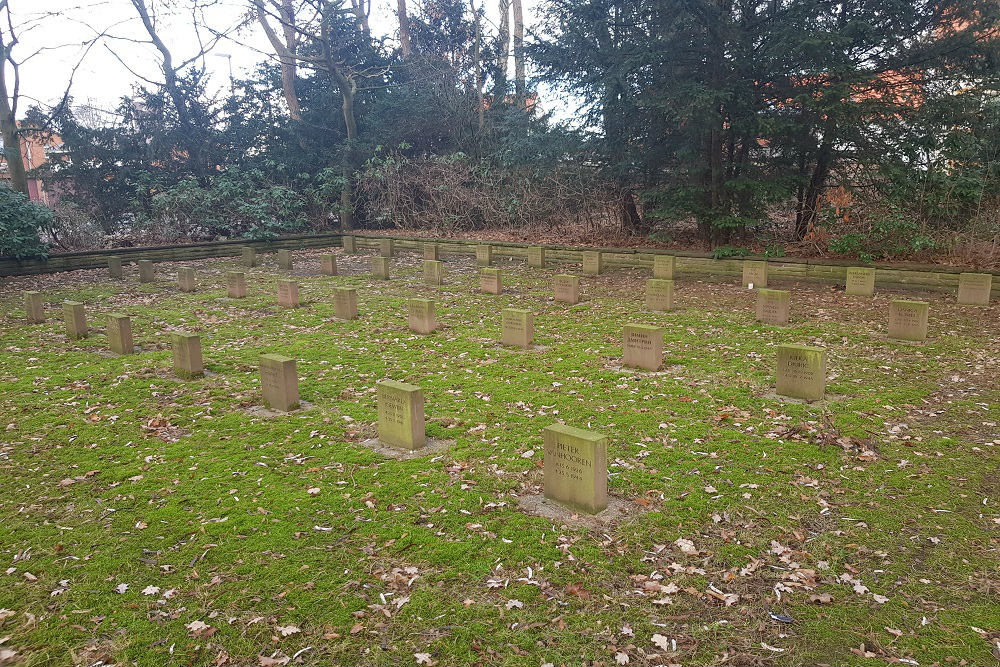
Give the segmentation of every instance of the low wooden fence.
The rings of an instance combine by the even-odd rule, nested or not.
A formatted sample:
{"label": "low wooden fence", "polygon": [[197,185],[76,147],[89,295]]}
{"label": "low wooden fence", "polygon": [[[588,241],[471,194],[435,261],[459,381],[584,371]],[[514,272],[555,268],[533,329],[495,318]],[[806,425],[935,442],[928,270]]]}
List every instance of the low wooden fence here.
{"label": "low wooden fence", "polygon": [[[21,261],[0,256],[0,276],[14,276],[107,267],[108,257],[118,257],[127,264],[144,258],[156,262],[179,262],[216,257],[237,256],[243,246],[251,246],[261,252],[342,246],[341,233],[291,236],[271,241],[234,240],[171,246],[141,247],[53,254],[45,261]],[[605,267],[635,268],[651,270],[654,254],[672,254],[676,256],[676,269],[679,276],[731,278],[741,278],[744,259],[765,260],[761,257],[714,259],[707,253],[646,249],[590,248],[544,245],[548,263],[581,263],[583,251],[601,251]],[[939,291],[956,291],[962,269],[932,265],[898,264],[876,264],[876,284],[880,286]],[[806,281],[843,284],[846,279],[846,268],[859,264],[838,260],[768,258],[768,281]],[[435,239],[393,236],[369,236],[360,234],[355,236],[358,250],[375,251],[381,238],[392,238],[397,250],[421,252],[425,242],[437,242],[442,255],[472,255],[480,242],[448,239]],[[496,257],[526,260],[529,245],[503,242],[489,242]],[[1000,298],[1000,274],[994,274],[993,297]]]}

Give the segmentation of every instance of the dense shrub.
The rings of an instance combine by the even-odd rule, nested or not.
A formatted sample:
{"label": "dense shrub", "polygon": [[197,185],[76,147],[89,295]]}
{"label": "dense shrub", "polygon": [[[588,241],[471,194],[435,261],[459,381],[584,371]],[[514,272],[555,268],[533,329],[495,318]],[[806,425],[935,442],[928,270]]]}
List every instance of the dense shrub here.
{"label": "dense shrub", "polygon": [[47,257],[47,245],[41,240],[40,233],[52,226],[53,214],[48,208],[30,201],[27,196],[4,185],[0,185],[0,256],[10,256],[19,259],[42,259]]}

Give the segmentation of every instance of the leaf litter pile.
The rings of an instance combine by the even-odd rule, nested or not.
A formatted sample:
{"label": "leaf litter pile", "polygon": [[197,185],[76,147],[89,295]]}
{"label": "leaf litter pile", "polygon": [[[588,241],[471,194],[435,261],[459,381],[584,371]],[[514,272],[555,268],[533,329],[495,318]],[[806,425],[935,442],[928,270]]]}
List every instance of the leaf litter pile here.
{"label": "leaf litter pile", "polygon": [[[393,260],[393,281],[370,280],[367,257],[338,256],[342,277],[318,276],[319,250],[295,254],[304,307],[285,311],[276,305],[277,268],[272,255],[248,274],[249,298],[227,300],[223,281],[234,260],[197,261],[199,292],[182,294],[171,281],[177,265],[159,264],[156,284],[111,281],[99,270],[4,280],[0,367],[0,664],[281,665],[308,664],[423,665],[620,665],[717,664],[984,665],[1000,660],[1000,402],[1000,307],[959,307],[951,295],[930,293],[930,339],[920,346],[886,340],[887,289],[868,300],[825,285],[794,284],[791,327],[762,326],[753,319],[753,294],[732,284],[679,279],[673,313],[644,312],[640,299],[645,273],[619,269],[581,281],[586,300],[573,308],[551,300],[550,275],[579,266],[540,270],[504,260],[504,295],[482,294],[470,259],[446,261],[446,286],[425,287],[415,254]],[[633,510],[610,524],[560,523],[520,511],[518,497],[541,492],[542,428],[557,421],[609,435],[609,491]],[[403,461],[385,457],[361,444],[375,435],[375,383],[384,378],[416,383],[425,391],[428,437],[449,442],[447,449]],[[787,342],[824,346],[829,351],[828,402],[811,405],[780,401],[772,395],[775,345]],[[304,409],[278,417],[261,410],[258,355],[277,352],[296,358]],[[630,321],[664,329],[665,368],[657,373],[620,371],[622,325]],[[185,382],[172,376],[169,331],[200,333],[207,377]],[[498,346],[501,307],[528,308],[535,312],[536,350]],[[103,322],[112,311],[131,315],[138,355],[109,355]],[[406,297],[435,298],[441,330],[418,336],[406,328]],[[66,338],[57,305],[66,298],[86,302],[91,334],[78,342]],[[360,319],[334,320],[331,286],[358,287]],[[43,325],[25,325],[20,292],[43,291],[48,319]]]}

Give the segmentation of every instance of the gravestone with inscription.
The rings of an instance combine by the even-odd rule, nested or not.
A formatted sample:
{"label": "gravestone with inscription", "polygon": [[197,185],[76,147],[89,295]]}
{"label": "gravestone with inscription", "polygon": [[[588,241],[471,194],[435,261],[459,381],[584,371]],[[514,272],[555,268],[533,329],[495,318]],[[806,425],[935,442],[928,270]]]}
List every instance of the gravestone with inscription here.
{"label": "gravestone with inscription", "polygon": [[608,506],[607,483],[607,437],[598,433],[556,423],[543,429],[544,456],[543,469],[543,485],[545,498],[579,511],[596,515]]}
{"label": "gravestone with inscription", "polygon": [[410,298],[408,301],[408,325],[409,329],[415,332],[423,334],[431,333],[438,328],[435,313],[435,301],[421,298]]}
{"label": "gravestone with inscription", "polygon": [[356,288],[340,287],[334,289],[334,311],[336,319],[347,320],[351,320],[356,319],[358,315],[357,298]]}
{"label": "gravestone with inscription", "polygon": [[383,238],[378,241],[379,255],[384,258],[390,258],[394,256],[395,252],[394,239]]}
{"label": "gravestone with inscription", "polygon": [[190,379],[202,376],[204,372],[200,339],[198,334],[187,332],[176,332],[171,335],[174,370],[175,375],[184,379]]}
{"label": "gravestone with inscription", "polygon": [[761,289],[757,291],[756,308],[756,319],[763,323],[775,325],[784,325],[788,323],[790,314],[790,292],[785,290]]}
{"label": "gravestone with inscription", "polygon": [[654,255],[653,262],[653,277],[659,279],[673,279],[676,265],[676,257],[673,255],[659,255]]}
{"label": "gravestone with inscription", "polygon": [[423,256],[424,260],[436,261],[440,259],[439,254],[439,245],[435,242],[425,242],[423,245]]}
{"label": "gravestone with inscription", "polygon": [[482,292],[498,295],[502,293],[502,277],[499,269],[491,268],[482,268],[480,271],[480,287]]}
{"label": "gravestone with inscription", "polygon": [[583,273],[586,275],[591,275],[595,276],[601,274],[603,267],[603,256],[601,252],[595,251],[585,251],[582,253]]}
{"label": "gravestone with inscription", "polygon": [[673,307],[674,280],[670,279],[660,279],[655,278],[646,280],[645,305],[648,310],[657,311],[670,311]]}
{"label": "gravestone with inscription", "polygon": [[424,260],[423,267],[424,282],[428,285],[443,285],[443,262],[439,260]]}
{"label": "gravestone with inscription", "polygon": [[809,401],[822,400],[825,396],[825,390],[827,370],[827,354],[824,348],[792,344],[781,344],[777,350],[776,379],[776,391],[779,395],[802,399]]}
{"label": "gravestone with inscription", "polygon": [[894,300],[890,302],[889,311],[888,337],[893,339],[911,341],[922,341],[926,339],[928,330],[928,324],[929,302],[906,300]]}
{"label": "gravestone with inscription", "polygon": [[356,240],[355,236],[351,235],[346,235],[341,237],[343,251],[347,254],[356,254],[357,252]]}
{"label": "gravestone with inscription", "polygon": [[24,291],[24,302],[26,314],[26,319],[29,324],[35,324],[45,322],[45,316],[40,293],[36,291]]}
{"label": "gravestone with inscription", "polygon": [[321,255],[321,273],[324,275],[334,276],[338,275],[338,270],[336,260],[336,255],[330,253]]}
{"label": "gravestone with inscription", "polygon": [[299,287],[296,281],[290,280],[278,280],[278,302],[280,306],[287,308],[295,308],[299,307]]}
{"label": "gravestone with inscription", "polygon": [[658,370],[662,363],[663,335],[662,330],[655,326],[635,324],[629,324],[624,327],[623,340],[623,365],[654,371]]}
{"label": "gravestone with inscription", "polygon": [[477,265],[482,266],[491,266],[493,261],[493,250],[491,245],[480,244],[475,247]]}
{"label": "gravestone with inscription", "polygon": [[255,266],[257,262],[256,257],[256,252],[254,248],[249,246],[245,246],[241,248],[241,256],[240,263],[245,267],[251,268]]}
{"label": "gravestone with inscription", "polygon": [[388,380],[377,382],[378,440],[391,447],[412,450],[423,448],[426,444],[424,414],[424,402],[422,390],[417,386],[395,381]]}
{"label": "gravestone with inscription", "polygon": [[195,269],[188,267],[182,267],[178,269],[177,280],[178,288],[183,292],[195,292],[197,287],[196,282]]}
{"label": "gravestone with inscription", "polygon": [[959,278],[958,299],[958,304],[971,305],[988,305],[991,299],[992,275],[985,273],[971,273],[968,272],[960,274]]}
{"label": "gravestone with inscription", "polygon": [[238,299],[246,298],[247,290],[245,276],[244,272],[227,272],[227,291],[229,298]]}
{"label": "gravestone with inscription", "polygon": [[293,261],[291,252],[288,250],[282,249],[277,251],[277,259],[279,268],[283,270],[289,271],[293,269]]}
{"label": "gravestone with inscription", "polygon": [[122,314],[113,313],[108,315],[107,326],[107,335],[111,351],[120,355],[132,354],[134,351],[134,345],[130,318]]}
{"label": "gravestone with inscription", "polygon": [[119,279],[123,277],[123,269],[121,257],[108,257],[108,267],[109,277]]}
{"label": "gravestone with inscription", "polygon": [[266,407],[282,411],[289,412],[298,408],[300,404],[296,366],[296,361],[292,358],[276,354],[265,354],[260,356],[260,369],[263,400]]}
{"label": "gravestone with inscription", "polygon": [[572,305],[579,303],[580,297],[579,277],[566,274],[558,274],[553,277],[554,300]]}
{"label": "gravestone with inscription", "polygon": [[743,276],[742,281],[745,288],[753,287],[756,288],[767,288],[768,266],[766,261],[759,261],[745,260],[743,263]]}
{"label": "gravestone with inscription", "polygon": [[873,296],[875,285],[876,272],[874,268],[854,267],[848,267],[846,271],[845,293],[849,295],[869,296]]}
{"label": "gravestone with inscription", "polygon": [[527,247],[527,262],[529,266],[536,268],[544,268],[546,263],[545,256],[545,249],[537,246]]}
{"label": "gravestone with inscription", "polygon": [[88,329],[84,304],[80,302],[70,301],[64,301],[63,307],[64,318],[67,336],[72,339],[79,339],[86,338],[88,334]]}
{"label": "gravestone with inscription", "polygon": [[510,308],[502,310],[501,318],[502,330],[501,340],[502,344],[527,348],[531,346],[533,339],[533,314],[528,310]]}
{"label": "gravestone with inscription", "polygon": [[371,264],[373,277],[379,279],[388,280],[390,277],[390,259],[387,257],[377,256],[371,258]]}
{"label": "gravestone with inscription", "polygon": [[155,272],[154,263],[150,260],[138,260],[137,264],[139,273],[139,279],[140,283],[150,283],[155,281]]}

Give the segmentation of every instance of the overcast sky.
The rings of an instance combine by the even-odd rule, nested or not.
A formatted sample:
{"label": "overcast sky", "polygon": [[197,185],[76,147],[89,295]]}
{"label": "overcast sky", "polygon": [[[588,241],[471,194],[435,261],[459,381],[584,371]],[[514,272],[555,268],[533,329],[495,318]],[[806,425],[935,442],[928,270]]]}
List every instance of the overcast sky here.
{"label": "overcast sky", "polygon": [[[34,53],[21,67],[21,105],[18,110],[19,117],[35,101],[50,105],[61,98],[74,67],[79,63],[71,89],[75,106],[88,105],[110,109],[144,77],[158,81],[158,54],[148,39],[130,0],[11,0],[15,25],[24,25],[14,56],[19,61]],[[214,87],[228,86],[230,56],[236,78],[253,69],[256,63],[270,56],[270,46],[258,26],[252,25],[218,44],[205,59]],[[198,36],[193,29],[188,0],[169,0],[169,4],[181,6],[172,13],[161,13],[162,36],[177,63],[198,54]],[[249,0],[215,0],[214,6],[204,11],[207,22],[214,27],[227,29],[240,23]],[[395,0],[374,0],[372,23],[374,33],[396,36]],[[535,0],[523,0],[526,26],[532,25]],[[495,0],[487,0],[487,21],[496,24],[498,14]],[[80,44],[105,31],[107,36],[88,50]],[[421,0],[409,0],[411,14]],[[146,0],[161,6],[161,0]],[[209,41],[210,36],[203,33],[202,38]]]}

